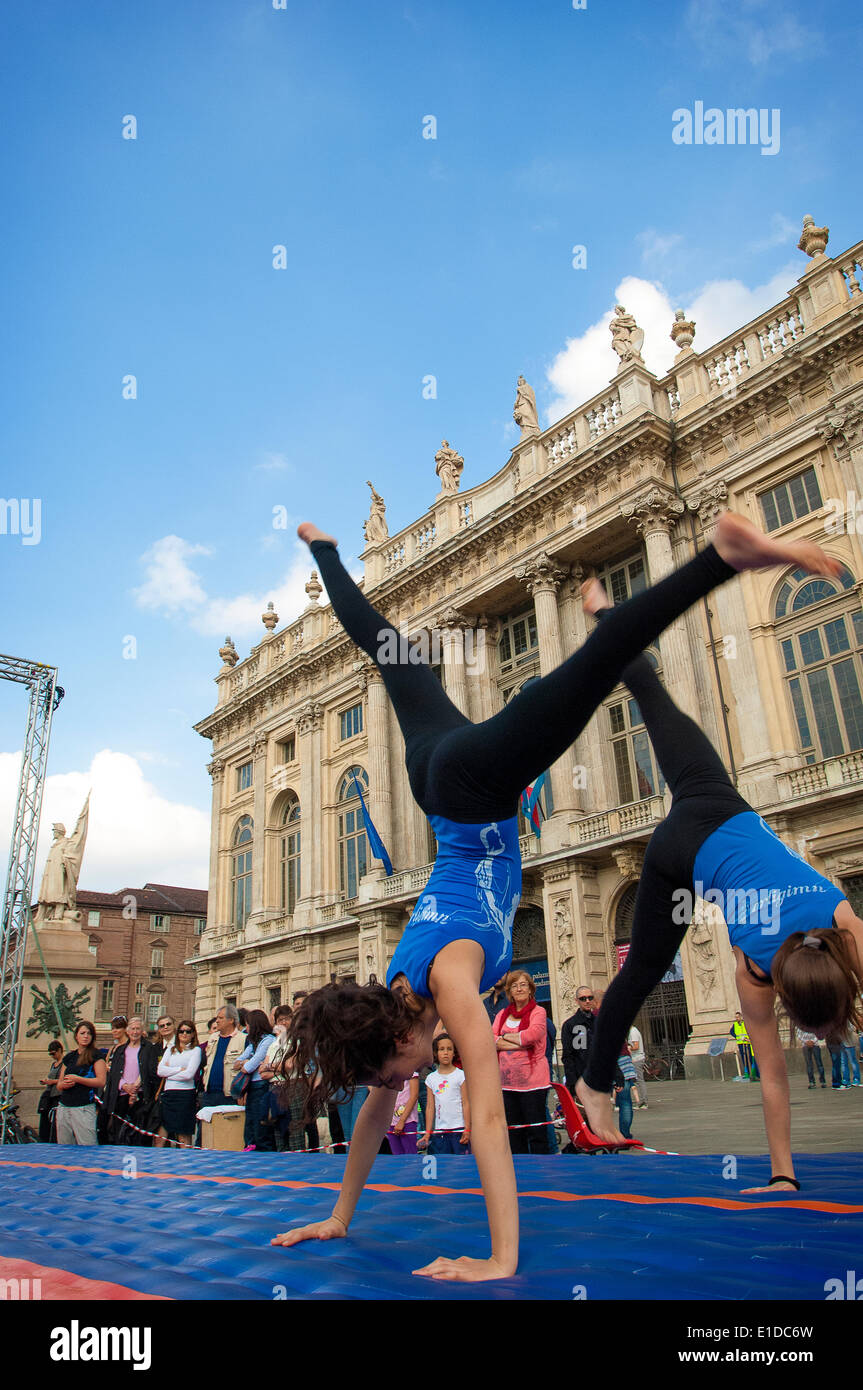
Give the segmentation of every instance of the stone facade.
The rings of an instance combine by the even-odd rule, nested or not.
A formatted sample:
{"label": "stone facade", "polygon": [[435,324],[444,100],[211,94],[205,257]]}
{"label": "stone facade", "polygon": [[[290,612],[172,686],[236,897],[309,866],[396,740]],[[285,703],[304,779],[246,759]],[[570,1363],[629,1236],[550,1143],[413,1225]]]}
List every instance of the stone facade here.
{"label": "stone facade", "polygon": [[[439,634],[442,680],[453,701],[475,722],[491,715],[526,679],[543,674],[583,641],[590,627],[581,605],[579,579],[595,570],[619,597],[666,574],[708,540],[725,507],[794,538],[814,538],[847,566],[845,583],[814,593],[789,571],[748,574],[672,625],[653,652],[672,696],[710,734],[745,797],[789,843],[855,899],[863,874],[863,734],[853,688],[863,688],[863,617],[861,609],[863,498],[863,305],[859,245],[835,259],[801,245],[813,260],[782,303],[701,354],[692,349],[696,326],[679,311],[671,333],[680,348],[671,371],[660,380],[630,353],[605,391],[545,431],[526,431],[499,472],[472,490],[440,491],[430,511],[402,531],[366,544],[364,591],[391,622],[422,638]],[[213,743],[213,794],[208,926],[195,959],[199,1026],[226,997],[254,1008],[341,976],[382,976],[430,870],[434,843],[407,786],[401,737],[376,670],[346,637],[312,576],[305,612],[237,662],[233,646],[223,649],[216,710],[195,727]],[[553,1016],[559,1025],[571,1012],[576,985],[607,986],[628,936],[633,895],[647,840],[667,808],[652,757],[625,691],[618,687],[571,750],[549,771],[554,808],[540,835],[523,834],[524,888],[520,918],[533,922],[522,960],[536,950],[536,921],[543,923]],[[706,911],[697,917],[682,949],[683,984],[669,984],[664,1010],[683,1010],[688,1074],[698,1073],[710,1037],[726,1035],[736,1007],[731,954],[724,926]],[[351,824],[359,805],[344,776],[360,768],[369,810],[396,867],[391,878],[369,857],[364,877],[351,873]],[[643,1015],[649,1050],[670,1039],[663,1010]]]}

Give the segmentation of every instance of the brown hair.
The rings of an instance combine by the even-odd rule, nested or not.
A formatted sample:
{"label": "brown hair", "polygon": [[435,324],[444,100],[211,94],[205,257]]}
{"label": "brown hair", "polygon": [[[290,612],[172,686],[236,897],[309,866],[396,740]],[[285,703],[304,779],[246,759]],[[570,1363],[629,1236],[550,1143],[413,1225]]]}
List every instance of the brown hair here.
{"label": "brown hair", "polygon": [[861,979],[854,962],[850,935],[841,929],[832,927],[792,933],[779,948],[771,964],[771,974],[779,999],[792,1019],[804,1030],[830,1028],[840,1034],[851,1024],[859,1031],[863,1026],[863,1013],[860,1006]]}
{"label": "brown hair", "polygon": [[94,1023],[88,1020],[81,1019],[76,1023],[73,1036],[76,1046],[79,1047],[77,1036],[80,1029],[84,1027],[88,1028],[91,1032],[91,1040],[88,1046],[81,1054],[81,1061],[87,1065],[92,1065],[99,1055],[96,1045],[96,1028]]}
{"label": "brown hair", "polygon": [[526,970],[513,969],[507,977],[505,988],[507,996],[512,1003],[512,988],[516,980],[523,977],[528,981],[531,1000],[535,999],[536,993],[536,988],[535,983],[531,975]]}
{"label": "brown hair", "polygon": [[304,1093],[304,1118],[311,1121],[342,1091],[352,1092],[359,1086],[366,1084],[369,1075],[379,1071],[394,1052],[396,1042],[407,1034],[423,1011],[423,1005],[412,993],[398,988],[391,990],[382,985],[372,976],[368,984],[361,986],[350,982],[329,984],[309,994],[295,1012],[288,1029],[288,1047],[276,1070],[299,1081]]}
{"label": "brown hair", "polygon": [[[193,1020],[189,1019],[180,1019],[176,1026],[175,1035],[175,1050],[179,1052],[186,1050],[190,1050],[200,1045],[195,1024]],[[184,1027],[189,1027],[191,1030],[191,1040],[186,1047],[183,1047],[180,1040],[180,1030]]]}
{"label": "brown hair", "polygon": [[272,1033],[272,1028],[268,1014],[261,1009],[253,1009],[246,1012],[246,1024],[249,1043],[255,1048],[264,1036]]}

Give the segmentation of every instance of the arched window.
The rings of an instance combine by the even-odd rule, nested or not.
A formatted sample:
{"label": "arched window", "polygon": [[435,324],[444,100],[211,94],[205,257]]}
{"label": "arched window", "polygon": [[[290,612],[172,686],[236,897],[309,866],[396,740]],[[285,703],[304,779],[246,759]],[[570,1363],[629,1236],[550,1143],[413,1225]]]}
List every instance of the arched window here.
{"label": "arched window", "polygon": [[295,798],[287,802],[281,820],[282,829],[280,871],[281,893],[281,908],[288,914],[293,914],[297,899],[301,896],[300,861],[300,802]]}
{"label": "arched window", "polygon": [[363,823],[360,801],[355,789],[354,775],[366,799],[368,795],[368,776],[360,766],[352,766],[345,774],[340,785],[338,797],[339,804],[338,827],[339,875],[340,890],[347,900],[357,896],[359,880],[367,871],[368,855],[368,845]]}
{"label": "arched window", "polygon": [[253,819],[248,816],[243,816],[238,823],[233,838],[232,902],[231,921],[236,928],[244,926],[251,909]]}
{"label": "arched window", "polygon": [[[550,772],[546,769],[546,776],[538,800],[540,811],[540,824],[552,814],[554,809]],[[519,691],[541,678],[537,675],[532,675],[518,685],[503,693],[504,703],[509,702]],[[519,837],[528,833],[535,833],[524,816],[521,805],[519,801],[518,818],[518,831]]]}
{"label": "arched window", "polygon": [[780,647],[788,690],[802,754],[808,764],[863,748],[863,699],[860,692],[863,679],[863,615],[855,592],[855,578],[845,566],[837,580],[811,576],[799,568],[782,582],[774,607],[775,631]]}
{"label": "arched window", "polygon": [[[623,805],[662,794],[665,784],[651,745],[637,701],[627,693],[623,699],[618,696],[607,706],[611,747],[614,762],[619,805]],[[645,654],[653,669],[658,672],[659,662],[654,651],[648,650]]]}

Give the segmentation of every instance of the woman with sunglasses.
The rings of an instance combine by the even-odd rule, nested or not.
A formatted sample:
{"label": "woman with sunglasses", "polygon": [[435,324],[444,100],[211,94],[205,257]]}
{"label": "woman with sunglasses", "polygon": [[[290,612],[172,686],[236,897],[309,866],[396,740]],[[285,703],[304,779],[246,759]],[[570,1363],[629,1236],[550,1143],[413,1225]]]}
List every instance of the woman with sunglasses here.
{"label": "woman with sunglasses", "polygon": [[335,540],[307,522],[297,529],[313,553],[334,611],[349,637],[375,661],[404,736],[410,790],[435,829],[439,857],[387,971],[387,986],[329,985],[310,994],[292,1021],[288,1059],[299,1078],[307,1078],[307,1115],[326,1104],[338,1091],[372,1086],[354,1130],[340,1195],[329,1219],[275,1237],[274,1244],[344,1237],[392,1116],[395,1091],[429,1060],[439,1019],[456,1042],[474,1101],[472,1143],[485,1198],[491,1234],[491,1258],[436,1259],[415,1273],[446,1280],[478,1281],[511,1277],[518,1264],[518,1210],[514,1166],[509,1148],[496,1046],[481,997],[511,964],[513,922],[522,887],[517,815],[521,791],[566,751],[619,680],[625,666],[695,602],[742,570],[792,563],[815,573],[834,573],[834,565],[819,547],[808,543],[786,544],[764,535],[743,518],[724,515],[719,522],[715,542],[674,573],[613,611],[578,651],[550,673],[524,687],[501,711],[476,726],[452,703],[435,674],[406,639],[369,603],[340,562]]}
{"label": "woman with sunglasses", "polygon": [[191,1147],[195,1126],[196,1098],[196,1080],[201,1064],[202,1055],[194,1021],[182,1018],[158,1065],[158,1075],[162,1078],[161,1107],[162,1121],[154,1147],[164,1147],[167,1138],[175,1138],[183,1145]]}

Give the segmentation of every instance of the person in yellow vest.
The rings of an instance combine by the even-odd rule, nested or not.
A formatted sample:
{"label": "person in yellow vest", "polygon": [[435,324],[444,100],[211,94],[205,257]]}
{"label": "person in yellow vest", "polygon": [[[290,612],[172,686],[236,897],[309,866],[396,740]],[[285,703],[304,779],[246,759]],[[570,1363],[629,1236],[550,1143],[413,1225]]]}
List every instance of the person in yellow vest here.
{"label": "person in yellow vest", "polygon": [[738,1012],[728,1034],[735,1039],[744,1075],[748,1075],[753,1079],[759,1076],[757,1065],[754,1059],[751,1044],[742,1015]]}

